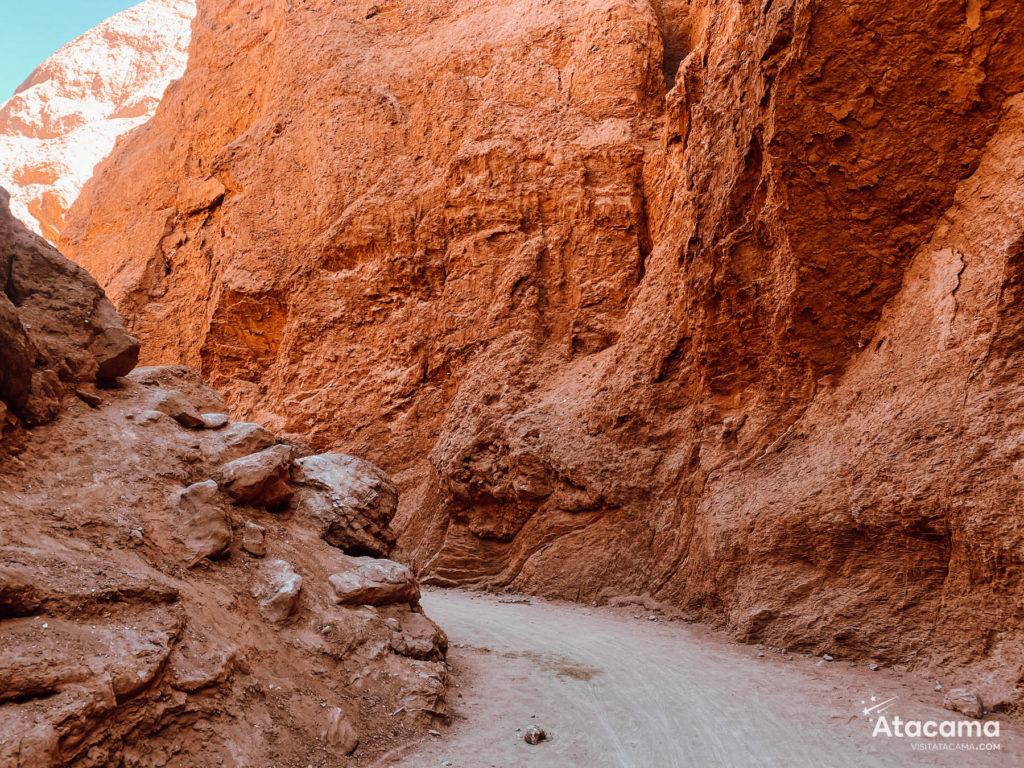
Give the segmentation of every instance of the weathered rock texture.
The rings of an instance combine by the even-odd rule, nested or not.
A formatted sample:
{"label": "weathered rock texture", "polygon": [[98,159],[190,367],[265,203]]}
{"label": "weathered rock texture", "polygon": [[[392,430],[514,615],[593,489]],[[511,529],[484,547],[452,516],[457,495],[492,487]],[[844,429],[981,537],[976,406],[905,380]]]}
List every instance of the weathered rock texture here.
{"label": "weathered rock texture", "polygon": [[[232,499],[230,477],[218,482],[220,465],[260,448],[290,457],[309,453],[300,445],[283,445],[257,425],[232,424],[209,430],[190,429],[158,408],[172,388],[180,402],[200,413],[223,412],[225,403],[186,368],[133,368],[130,356],[118,355],[117,378],[102,378],[96,351],[108,355],[115,336],[138,355],[138,348],[94,280],[0,208],[0,459],[0,764],[6,768],[260,766],[340,766],[337,750],[355,751],[353,764],[365,764],[445,715],[446,637],[419,611],[416,581],[367,605],[339,606],[331,579],[355,560],[325,540],[305,516],[285,507],[272,512]],[[351,509],[351,521],[387,526],[378,509]],[[291,467],[286,465],[278,478],[287,483]]]}
{"label": "weathered rock texture", "polygon": [[148,0],[116,15],[65,46],[39,66],[10,99],[0,105],[0,185],[10,190],[13,215],[54,242],[62,228],[65,214],[92,173],[95,165],[112,151],[117,138],[149,120],[169,83],[182,75],[187,58],[191,20],[195,14],[195,0]]}
{"label": "weathered rock texture", "polygon": [[986,702],[1015,698],[1024,659],[1019,507],[1024,481],[1020,348],[1024,205],[1024,6],[1014,0],[884,2],[831,0],[555,0],[551,2],[426,1],[381,5],[369,15],[363,3],[200,0],[190,68],[145,130],[132,135],[100,168],[72,212],[65,243],[110,291],[155,361],[198,365],[241,413],[325,447],[367,456],[394,474],[403,492],[400,544],[435,581],[518,588],[590,600],[613,590],[670,599],[750,640],[915,665],[970,665]]}
{"label": "weathered rock texture", "polygon": [[0,320],[0,451],[4,446],[6,433],[19,434],[19,427],[47,422],[61,411],[62,401],[80,385],[89,385],[129,373],[139,359],[139,342],[127,333],[122,321],[97,283],[85,270],[62,257],[54,249],[10,216],[7,192],[0,187]]}

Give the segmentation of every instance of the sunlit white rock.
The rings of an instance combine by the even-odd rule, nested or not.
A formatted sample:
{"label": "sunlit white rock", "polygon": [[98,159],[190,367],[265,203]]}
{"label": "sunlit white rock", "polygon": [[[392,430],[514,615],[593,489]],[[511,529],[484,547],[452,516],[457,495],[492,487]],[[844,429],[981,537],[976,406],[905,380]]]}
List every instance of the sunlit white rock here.
{"label": "sunlit white rock", "polygon": [[63,225],[63,217],[98,163],[110,153],[118,137],[146,122],[153,114],[169,83],[184,73],[195,8],[194,0],[147,0],[108,19],[64,47],[40,65],[10,99],[0,106],[0,184],[11,193],[11,211],[32,229],[54,241]]}

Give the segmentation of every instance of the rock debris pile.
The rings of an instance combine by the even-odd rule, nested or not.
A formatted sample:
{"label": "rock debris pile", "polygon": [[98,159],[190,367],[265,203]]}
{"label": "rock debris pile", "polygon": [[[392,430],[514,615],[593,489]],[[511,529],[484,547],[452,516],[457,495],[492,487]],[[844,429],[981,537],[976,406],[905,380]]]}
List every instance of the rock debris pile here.
{"label": "rock debris pile", "polygon": [[224,401],[189,368],[133,368],[140,350],[94,280],[10,217],[4,205],[0,215],[0,505],[0,765],[22,768],[115,765],[142,768],[229,765],[332,765],[347,753],[370,758],[446,716],[446,636],[418,609],[419,588],[408,568],[386,559],[395,541],[389,527],[399,496],[384,472],[351,456],[313,453],[300,443],[283,442],[258,424],[229,421]]}

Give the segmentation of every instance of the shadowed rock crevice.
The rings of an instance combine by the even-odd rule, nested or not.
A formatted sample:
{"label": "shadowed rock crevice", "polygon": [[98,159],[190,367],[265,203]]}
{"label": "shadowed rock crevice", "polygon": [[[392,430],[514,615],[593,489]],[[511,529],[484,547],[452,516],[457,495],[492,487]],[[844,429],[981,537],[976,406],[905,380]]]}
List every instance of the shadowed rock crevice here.
{"label": "shadowed rock crevice", "polygon": [[680,65],[696,45],[696,37],[700,35],[696,23],[699,19],[699,11],[691,0],[653,0],[652,5],[657,17],[659,29],[663,42],[662,69],[666,90],[671,91],[675,85]]}

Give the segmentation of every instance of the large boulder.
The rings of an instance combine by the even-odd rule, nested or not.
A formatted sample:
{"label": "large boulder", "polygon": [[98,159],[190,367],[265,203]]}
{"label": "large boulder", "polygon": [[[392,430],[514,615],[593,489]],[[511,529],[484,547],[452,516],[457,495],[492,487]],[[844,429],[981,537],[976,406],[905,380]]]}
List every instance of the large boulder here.
{"label": "large boulder", "polygon": [[391,639],[391,648],[400,655],[422,660],[438,660],[443,659],[448,647],[448,639],[446,634],[441,628],[422,613],[405,610],[397,617],[391,620],[398,624],[397,631]]}
{"label": "large boulder", "polygon": [[265,528],[250,521],[246,521],[243,527],[241,545],[243,550],[256,557],[264,557],[266,554]]}
{"label": "large boulder", "polygon": [[5,296],[0,295],[0,398],[7,403],[13,411],[28,421],[44,421],[56,412],[56,400],[46,395],[34,382],[33,365],[37,356],[37,351],[29,339],[15,308]]}
{"label": "large boulder", "polygon": [[347,756],[354,752],[359,743],[359,736],[350,719],[346,717],[342,709],[333,707],[327,711],[326,723],[322,733],[322,738],[326,745],[333,751]]}
{"label": "large boulder", "polygon": [[270,448],[225,464],[218,472],[218,480],[223,490],[237,502],[270,508],[278,507],[290,501],[293,492],[288,483],[292,452],[291,446],[277,445]]}
{"label": "large boulder", "polygon": [[180,537],[184,543],[189,561],[194,563],[204,558],[212,558],[222,555],[231,544],[231,530],[222,507],[217,483],[212,480],[194,484],[182,491],[179,499],[181,532]]}
{"label": "large boulder", "polygon": [[60,412],[63,398],[76,384],[117,377],[128,373],[138,361],[139,343],[126,331],[121,319],[94,279],[83,269],[65,258],[40,238],[30,233],[9,215],[7,193],[0,188],[0,398],[11,412],[29,425],[47,422]]}
{"label": "large boulder", "polygon": [[228,424],[225,428],[203,435],[201,446],[204,456],[211,462],[217,464],[227,463],[258,452],[275,445],[276,439],[268,430],[259,424],[244,422],[234,422]]}
{"label": "large boulder", "polygon": [[218,430],[226,427],[230,421],[228,414],[216,413],[206,413],[201,415],[203,426],[207,429]]}
{"label": "large boulder", "polygon": [[185,366],[173,365],[163,365],[161,366],[140,366],[129,374],[128,378],[154,391],[177,391],[197,410],[202,414],[214,412],[223,413],[228,407],[222,396],[209,386],[200,372]]}
{"label": "large boulder", "polygon": [[300,486],[295,504],[296,510],[314,519],[325,541],[353,555],[384,556],[390,553],[396,539],[389,526],[397,508],[398,490],[388,475],[377,466],[363,459],[341,454],[323,454],[297,459],[292,470],[292,480]]}
{"label": "large boulder", "polygon": [[97,378],[108,380],[127,375],[139,364],[140,346],[137,340],[126,331],[112,304],[104,298],[97,306],[97,316],[103,329],[90,344],[89,351],[95,358],[98,366]]}
{"label": "large boulder", "polygon": [[260,612],[270,623],[279,624],[287,620],[295,610],[302,587],[303,579],[286,560],[277,559],[266,562],[260,571],[259,580],[253,590],[253,595],[258,601]]}
{"label": "large boulder", "polygon": [[189,401],[182,393],[176,390],[170,390],[163,395],[157,404],[155,409],[169,416],[182,426],[191,429],[198,429],[204,427],[204,423],[201,414],[194,404]]}
{"label": "large boulder", "polygon": [[329,577],[330,597],[335,603],[345,605],[383,605],[405,602],[415,604],[419,602],[420,592],[418,584],[409,567],[390,560],[342,555],[338,561],[338,570]]}
{"label": "large boulder", "polygon": [[970,688],[962,687],[952,689],[944,696],[943,707],[949,710],[956,711],[973,718],[983,718],[985,711],[985,706],[977,690]]}

